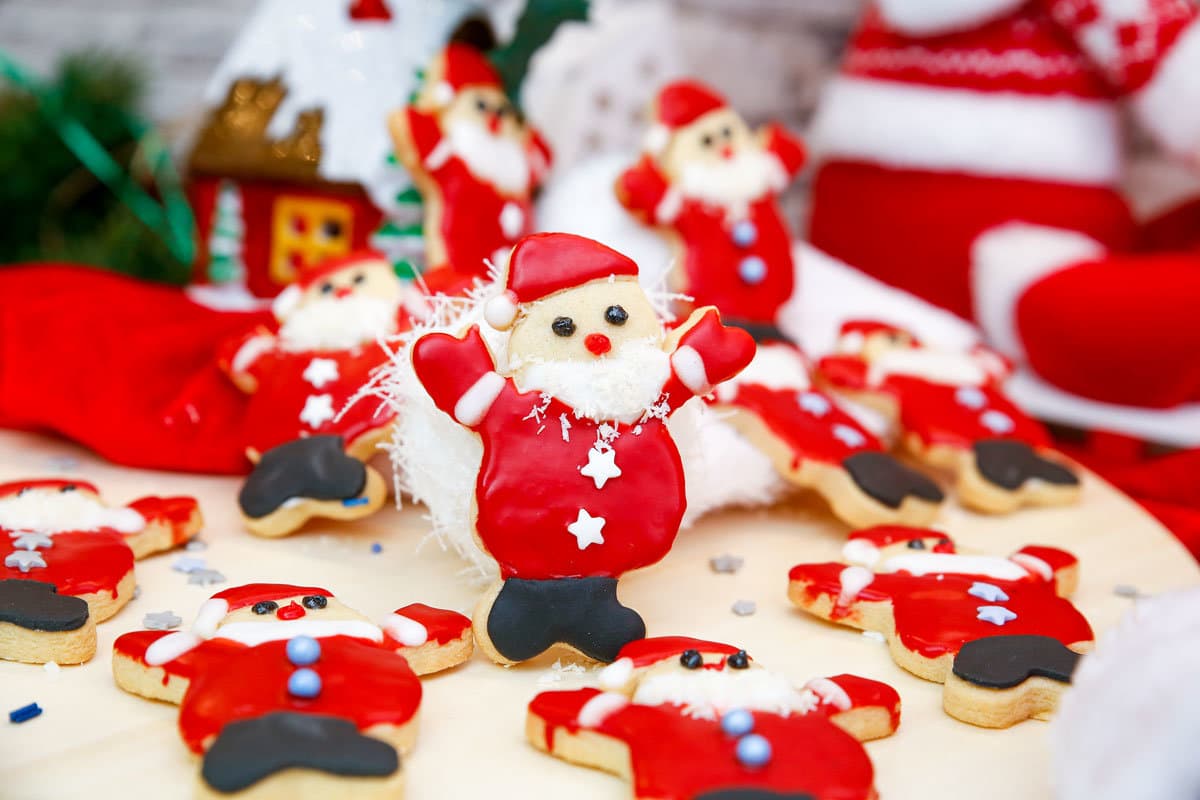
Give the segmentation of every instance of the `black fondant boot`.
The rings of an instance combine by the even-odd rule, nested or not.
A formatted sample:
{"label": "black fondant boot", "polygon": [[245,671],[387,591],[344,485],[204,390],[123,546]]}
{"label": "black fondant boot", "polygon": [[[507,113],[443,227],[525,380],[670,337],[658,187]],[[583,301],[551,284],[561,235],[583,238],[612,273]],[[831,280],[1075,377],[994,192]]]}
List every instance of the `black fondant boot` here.
{"label": "black fondant boot", "polygon": [[617,597],[617,579],[596,577],[577,580],[581,597],[586,596],[589,600],[586,612],[578,617],[570,627],[562,632],[562,641],[574,647],[587,656],[601,662],[610,663],[616,659],[620,650],[628,643],[645,637],[645,623],[637,612],[621,604]]}
{"label": "black fondant boot", "polygon": [[944,495],[938,486],[927,476],[906,466],[887,453],[874,451],[865,451],[849,456],[841,463],[856,485],[863,493],[889,508],[898,509],[906,498],[911,496],[933,503],[941,503],[944,499]]}
{"label": "black fondant boot", "polygon": [[1036,635],[998,635],[972,641],[964,645],[954,659],[952,668],[955,675],[971,684],[994,689],[1005,689],[1017,686],[1033,675],[1069,684],[1081,656],[1051,637]]}
{"label": "black fondant boot", "polygon": [[1073,471],[1063,465],[1040,456],[1028,445],[1020,441],[998,439],[975,442],[974,449],[976,468],[984,479],[1005,490],[1013,491],[1020,488],[1027,480],[1036,478],[1053,485],[1066,486],[1078,486],[1079,478]]}
{"label": "black fondant boot", "polygon": [[245,515],[252,518],[262,518],[275,511],[286,501],[292,498],[323,500],[348,500],[357,497],[364,489],[368,476],[363,463],[345,453],[342,437],[333,435],[319,435],[294,440],[266,451],[239,492],[238,502]]}

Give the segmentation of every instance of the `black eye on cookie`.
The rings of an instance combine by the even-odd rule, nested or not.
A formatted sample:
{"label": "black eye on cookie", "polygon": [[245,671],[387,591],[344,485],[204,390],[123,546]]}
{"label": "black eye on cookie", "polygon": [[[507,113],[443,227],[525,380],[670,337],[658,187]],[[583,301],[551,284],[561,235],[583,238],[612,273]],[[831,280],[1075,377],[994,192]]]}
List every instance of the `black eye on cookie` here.
{"label": "black eye on cookie", "polygon": [[252,612],[258,615],[264,615],[271,614],[279,608],[278,603],[269,600],[267,601],[261,601],[253,605]]}
{"label": "black eye on cookie", "polygon": [[722,128],[721,133],[722,137],[728,141],[732,139],[733,133],[731,126],[726,126]]}
{"label": "black eye on cookie", "polygon": [[920,539],[910,540],[907,544],[908,549],[921,550],[926,549],[926,545],[924,541]]}
{"label": "black eye on cookie", "polygon": [[78,487],[74,484],[68,484],[60,488],[60,493],[67,493],[77,491]]}
{"label": "black eye on cookie", "polygon": [[355,275],[352,282],[356,285],[362,285],[366,280],[365,274],[360,272]]}
{"label": "black eye on cookie", "polygon": [[620,326],[625,324],[629,316],[627,311],[621,305],[612,305],[607,308],[604,315],[607,322],[613,325]]}
{"label": "black eye on cookie", "polygon": [[320,289],[321,293],[326,295],[330,294],[334,291],[334,287],[332,283],[327,282],[322,285]]}
{"label": "black eye on cookie", "polygon": [[556,335],[564,338],[572,336],[576,330],[576,326],[572,318],[561,316],[554,319],[551,325],[552,330]]}
{"label": "black eye on cookie", "polygon": [[689,649],[682,652],[680,660],[681,665],[687,669],[692,670],[700,668],[703,663],[702,657],[698,650],[693,649]]}
{"label": "black eye on cookie", "polygon": [[704,134],[701,138],[701,143],[703,147],[708,148],[712,147],[715,141],[713,136],[709,134]]}
{"label": "black eye on cookie", "polygon": [[745,650],[739,650],[734,654],[728,656],[726,662],[729,667],[733,669],[747,669],[749,666],[749,657]]}
{"label": "black eye on cookie", "polygon": [[476,99],[475,104],[478,111],[482,113],[486,113],[489,109],[488,104],[482,99]]}
{"label": "black eye on cookie", "polygon": [[302,599],[302,604],[306,609],[315,610],[324,609],[327,605],[327,598],[319,595],[312,595],[306,596]]}

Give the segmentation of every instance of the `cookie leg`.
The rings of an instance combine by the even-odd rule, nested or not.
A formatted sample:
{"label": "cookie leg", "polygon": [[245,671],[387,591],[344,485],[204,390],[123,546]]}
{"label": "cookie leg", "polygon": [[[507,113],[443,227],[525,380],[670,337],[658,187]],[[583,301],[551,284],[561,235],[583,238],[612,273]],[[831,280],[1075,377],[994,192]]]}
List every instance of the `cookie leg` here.
{"label": "cookie leg", "polygon": [[1060,695],[1069,685],[1081,655],[1051,637],[1032,635],[1000,635],[968,642],[955,657],[952,670],[946,679],[943,702],[946,712],[959,720],[983,727],[1004,728],[1029,718],[1046,719],[1056,710]]}
{"label": "cookie leg", "polygon": [[617,597],[617,578],[592,577],[563,582],[571,594],[564,604],[567,608],[577,609],[576,613],[566,615],[570,622],[562,627],[562,641],[589,658],[606,663],[614,661],[622,647],[630,642],[645,637],[645,623],[637,612],[621,604]]}
{"label": "cookie leg", "polygon": [[548,650],[558,642],[557,627],[561,610],[558,606],[558,585],[564,581],[546,581],[512,578],[503,581],[481,600],[475,616],[476,635],[482,649],[495,661],[506,664],[529,660]]}
{"label": "cookie leg", "polygon": [[887,453],[879,451],[861,451],[842,460],[840,471],[830,467],[828,472],[839,472],[845,475],[828,475],[819,484],[823,494],[841,518],[858,527],[886,524],[925,525],[934,519],[945,496],[934,481],[924,474],[905,465]]}
{"label": "cookie leg", "polygon": [[959,493],[964,503],[974,509],[990,513],[1008,513],[1023,505],[1062,505],[1077,501],[1080,479],[1073,470],[1056,461],[1046,457],[1024,442],[995,439],[978,441],[969,452],[964,453],[964,463],[959,472]]}
{"label": "cookie leg", "polygon": [[54,585],[40,581],[16,579],[0,580],[0,659],[31,663],[79,664],[90,660],[96,649],[96,628],[87,603],[78,597],[58,594]]}

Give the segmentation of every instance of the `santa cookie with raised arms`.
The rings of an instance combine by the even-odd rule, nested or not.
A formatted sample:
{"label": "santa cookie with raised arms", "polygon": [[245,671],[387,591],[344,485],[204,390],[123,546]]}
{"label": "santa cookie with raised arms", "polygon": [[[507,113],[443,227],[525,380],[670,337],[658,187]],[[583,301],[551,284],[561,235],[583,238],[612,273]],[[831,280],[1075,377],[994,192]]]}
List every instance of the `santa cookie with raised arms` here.
{"label": "santa cookie with raised arms", "polygon": [[480,544],[499,565],[500,580],[483,596],[475,615],[475,636],[488,655],[500,663],[520,663],[560,643],[598,661],[611,661],[624,644],[645,635],[642,617],[616,600],[617,579],[626,571],[656,563],[671,549],[686,505],[681,458],[665,422],[677,408],[736,374],[751,360],[755,344],[744,331],[723,327],[716,309],[702,308],[668,333],[638,282],[635,262],[595,241],[568,234],[538,234],[523,239],[513,251],[506,270],[503,293],[488,302],[485,314],[490,327],[509,332],[503,352],[491,353],[477,324],[461,339],[441,332],[421,336],[410,349],[415,374],[438,408],[478,436],[483,448],[474,494],[473,529]]}
{"label": "santa cookie with raised arms", "polygon": [[1008,361],[982,346],[968,351],[942,350],[925,346],[906,329],[882,322],[861,320],[844,323],[835,353],[818,361],[818,378],[833,389],[884,413],[898,424],[905,448],[921,461],[957,472],[959,498],[973,509],[994,513],[1008,513],[1023,505],[1055,505],[1075,502],[1079,495],[1079,477],[1050,448],[1050,438],[1043,426],[1022,411],[1002,393],[1002,383],[1011,370]]}
{"label": "santa cookie with raised arms", "polygon": [[646,138],[646,151],[641,160],[618,178],[615,190],[622,204],[645,222],[667,233],[681,253],[670,279],[671,288],[692,297],[698,306],[715,305],[731,323],[773,327],[780,307],[790,299],[795,289],[791,234],[779,208],[778,196],[804,163],[803,145],[777,124],[755,131],[714,90],[691,80],[669,84],[660,91],[654,107],[654,124]]}
{"label": "santa cookie with raised arms", "polygon": [[256,466],[240,496],[244,520],[252,531],[264,535],[284,535],[314,515],[351,520],[375,512],[387,497],[382,477],[359,462],[369,460],[395,418],[395,411],[381,403],[351,401],[389,355],[379,341],[409,327],[413,316],[424,314],[424,299],[419,291],[402,283],[384,257],[370,250],[325,262],[308,271],[279,295],[273,303],[278,329],[258,328],[228,343],[218,361],[238,387],[252,395],[247,406],[244,428],[251,437],[246,446]]}
{"label": "santa cookie with raised arms", "polygon": [[425,200],[424,230],[427,264],[424,279],[435,289],[453,290],[472,277],[487,278],[489,262],[498,264],[521,236],[533,231],[531,196],[549,169],[550,149],[506,95],[500,77],[485,55],[465,44],[453,43],[434,59],[412,104],[392,114],[389,124],[398,157],[409,172]]}
{"label": "santa cookie with raised arms", "polygon": [[900,720],[900,697],[889,685],[851,675],[813,679],[802,685],[758,665],[742,648],[684,637],[661,637],[632,642],[600,675],[601,688],[543,692],[530,702],[526,730],[531,745],[568,761],[617,773],[632,781],[635,797],[657,800],[719,800],[723,798],[805,798],[809,800],[865,800],[876,797],[872,764],[860,742],[892,735]]}
{"label": "santa cookie with raised arms", "polygon": [[189,497],[144,497],[120,508],[104,505],[95,486],[77,480],[42,479],[0,483],[0,658],[33,662],[82,663],[96,651],[95,624],[115,615],[133,596],[135,587],[134,560],[187,542],[201,527],[202,519],[196,500]]}
{"label": "santa cookie with raised arms", "polygon": [[1087,621],[1068,599],[1078,582],[1078,561],[1072,554],[1052,547],[1027,546],[1006,558],[958,553],[952,539],[935,530],[886,525],[853,533],[843,549],[843,563],[802,563],[789,572],[789,596],[793,603],[817,617],[886,636],[895,663],[923,679],[945,684],[944,709],[955,718],[984,727],[1006,727],[1028,718],[1046,719],[1055,710],[1060,694],[1069,684],[1080,653],[1090,648],[1094,635]]}
{"label": "santa cookie with raised arms", "polygon": [[[377,771],[379,750],[363,737],[377,738],[396,750],[407,751],[414,743],[422,689],[416,676],[449,668],[468,659],[473,648],[469,618],[416,603],[399,609],[378,626],[340,601],[324,588],[278,584],[251,584],[220,591],[202,605],[189,631],[142,631],[124,634],[114,643],[113,670],[118,687],[137,695],[180,704],[179,729],[185,743],[194,753],[205,754],[202,783],[217,792],[252,791],[267,795],[281,783],[301,777],[308,781],[323,781],[340,796],[349,789],[337,781],[344,776],[365,776],[369,786],[399,781],[399,766],[393,750],[390,770]],[[230,740],[263,740],[263,749],[230,746]],[[326,759],[344,750],[348,764],[332,764]]]}

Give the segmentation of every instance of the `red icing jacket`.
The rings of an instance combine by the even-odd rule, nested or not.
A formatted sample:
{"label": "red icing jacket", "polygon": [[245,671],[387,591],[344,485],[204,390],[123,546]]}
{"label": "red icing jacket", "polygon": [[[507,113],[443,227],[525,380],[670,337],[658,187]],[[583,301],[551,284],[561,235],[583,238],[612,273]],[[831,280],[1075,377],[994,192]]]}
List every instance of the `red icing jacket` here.
{"label": "red icing jacket", "polygon": [[[1016,557],[1011,564],[1028,572],[1024,578],[1005,579],[986,574],[944,572],[915,575],[904,572],[876,573],[871,583],[858,592],[856,602],[890,602],[894,610],[896,635],[907,649],[930,659],[957,652],[965,643],[990,636],[1028,634],[1052,637],[1066,645],[1093,641],[1094,635],[1088,622],[1070,601],[1056,594],[1054,581],[1040,572],[1018,564]],[[828,596],[835,602],[834,619],[854,615],[852,604],[838,603],[842,588],[840,578],[847,565],[838,563],[796,565],[788,574],[792,583],[802,583],[809,598]],[[1074,558],[1068,554],[1052,548],[1026,547],[1018,555],[1033,558],[1051,566]],[[981,607],[998,607],[1014,613],[982,612],[1002,623],[980,619]],[[1004,564],[1005,559],[987,559]]]}
{"label": "red icing jacket", "polygon": [[[683,283],[678,289],[694,298],[697,306],[714,305],[728,318],[773,324],[779,308],[792,296],[795,287],[791,235],[779,209],[776,195],[772,191],[750,204],[746,220],[728,220],[724,209],[694,199],[683,199],[677,213],[664,214],[664,201],[672,190],[653,159],[647,155],[618,178],[618,195],[624,205],[648,223],[671,230],[680,237],[684,250]],[[784,172],[790,179],[804,162],[803,146],[779,126],[769,128],[767,149],[778,158]]]}
{"label": "red icing jacket", "polygon": [[[581,473],[600,437],[600,424],[588,418],[576,418],[573,409],[553,398],[546,405],[538,392],[519,392],[511,379],[505,379],[495,398],[478,419],[459,420],[456,409],[464,394],[492,372],[495,365],[476,327],[462,340],[441,333],[417,340],[411,353],[417,376],[438,407],[481,435],[484,456],[476,483],[476,532],[484,548],[498,561],[502,576],[538,579],[618,575],[660,561],[673,543],[685,508],[684,477],[679,454],[666,426],[666,416],[694,396],[674,372],[662,390],[662,414],[634,424],[609,423],[619,435],[609,443],[621,474],[602,483]],[[737,372],[750,360],[754,344],[744,332],[724,329],[712,311],[680,341],[695,348],[704,360],[709,379],[719,381]],[[604,519],[599,543],[568,531],[583,514]],[[733,335],[737,348],[728,348],[726,336]],[[545,406],[538,421],[530,412]],[[571,426],[564,434],[562,419]]]}
{"label": "red icing jacket", "polygon": [[[754,711],[754,732],[768,739],[773,752],[769,764],[753,769],[741,765],[735,755],[737,740],[721,731],[720,722],[687,716],[675,705],[627,705],[607,716],[591,730],[624,743],[629,748],[634,797],[658,800],[689,800],[706,791],[755,788],[810,794],[814,800],[865,800],[875,797],[872,763],[859,742],[827,719],[836,709],[824,703],[808,714],[794,713],[788,716]],[[577,716],[586,703],[601,693],[595,689],[543,692],[530,702],[530,712],[545,720],[547,750],[552,750],[556,732],[574,733],[584,728]],[[900,698],[890,686],[844,674],[831,679],[848,692],[854,706],[881,705],[896,709]]]}
{"label": "red icing jacket", "polygon": [[429,264],[430,269],[448,266],[457,272],[485,278],[488,271],[483,259],[494,260],[497,250],[513,246],[517,240],[533,231],[532,195],[548,168],[551,156],[548,145],[534,132],[529,150],[531,177],[528,189],[519,195],[508,195],[475,177],[460,158],[452,155],[442,163],[430,165],[427,160],[443,140],[437,119],[410,106],[406,110],[411,138],[418,155],[441,194],[440,236],[444,243],[446,264]]}
{"label": "red icing jacket", "polygon": [[899,411],[899,423],[905,432],[916,435],[925,446],[940,445],[967,450],[977,441],[987,439],[1014,439],[1039,448],[1050,446],[1049,434],[1041,424],[1028,416],[1003,393],[997,381],[992,379],[978,386],[962,386],[939,383],[918,376],[895,374],[888,375],[875,385],[868,381],[868,364],[858,356],[832,355],[821,359],[818,365],[820,375],[835,387],[853,391],[879,392],[894,398]]}

